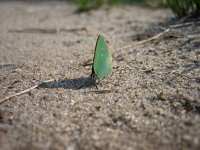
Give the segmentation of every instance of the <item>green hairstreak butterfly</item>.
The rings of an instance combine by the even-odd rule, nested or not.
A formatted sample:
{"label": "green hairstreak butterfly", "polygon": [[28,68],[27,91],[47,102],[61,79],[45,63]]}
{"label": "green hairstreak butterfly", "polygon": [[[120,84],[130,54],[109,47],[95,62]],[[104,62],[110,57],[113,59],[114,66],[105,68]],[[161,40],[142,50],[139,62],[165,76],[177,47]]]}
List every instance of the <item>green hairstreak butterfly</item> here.
{"label": "green hairstreak butterfly", "polygon": [[99,35],[97,39],[95,50],[93,61],[92,70],[92,75],[90,75],[96,77],[100,80],[104,79],[106,77],[110,74],[112,67],[112,57],[110,52],[107,46],[103,36]]}

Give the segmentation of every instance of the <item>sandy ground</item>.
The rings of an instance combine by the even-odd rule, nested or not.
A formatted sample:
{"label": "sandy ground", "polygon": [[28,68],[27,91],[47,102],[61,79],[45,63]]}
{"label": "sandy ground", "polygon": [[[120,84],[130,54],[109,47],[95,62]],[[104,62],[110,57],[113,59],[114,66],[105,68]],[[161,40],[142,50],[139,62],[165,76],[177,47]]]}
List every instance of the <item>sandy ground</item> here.
{"label": "sandy ground", "polygon": [[[83,13],[77,13],[74,5],[67,2],[11,2],[5,1],[0,3],[0,99],[18,92],[49,79],[57,80],[45,84],[25,94],[14,97],[0,105],[0,149],[4,150],[25,149],[35,149],[100,150],[151,150],[160,149],[169,150],[200,149],[200,42],[199,38],[186,38],[181,34],[199,34],[200,28],[199,24],[174,28],[174,32],[162,36],[156,40],[122,49],[131,43],[146,39],[162,31],[159,27],[171,24],[180,23],[170,18],[174,17],[170,10],[147,8],[143,8],[132,6],[107,7]],[[113,58],[113,69],[111,75],[100,83],[98,90],[94,87],[90,78],[91,66],[84,63],[93,58],[95,44],[98,33],[106,36]]]}

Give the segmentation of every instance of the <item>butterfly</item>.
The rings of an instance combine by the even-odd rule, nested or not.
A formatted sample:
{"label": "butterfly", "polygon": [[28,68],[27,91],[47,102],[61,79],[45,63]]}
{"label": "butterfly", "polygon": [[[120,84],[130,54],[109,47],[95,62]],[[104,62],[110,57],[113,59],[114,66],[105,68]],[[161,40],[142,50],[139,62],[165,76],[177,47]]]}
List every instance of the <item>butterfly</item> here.
{"label": "butterfly", "polygon": [[92,72],[91,76],[96,78],[100,80],[104,79],[106,77],[110,74],[112,67],[112,57],[110,52],[107,46],[103,36],[99,35],[97,39],[93,60],[92,68]]}

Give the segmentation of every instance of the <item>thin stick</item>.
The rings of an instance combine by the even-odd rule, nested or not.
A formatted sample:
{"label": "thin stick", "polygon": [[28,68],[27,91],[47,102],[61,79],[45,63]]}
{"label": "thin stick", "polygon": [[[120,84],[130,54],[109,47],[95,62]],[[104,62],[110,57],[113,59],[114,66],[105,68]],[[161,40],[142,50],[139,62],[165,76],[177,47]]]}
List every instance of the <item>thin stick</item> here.
{"label": "thin stick", "polygon": [[8,100],[13,97],[21,95],[30,91],[40,86],[45,83],[55,81],[55,79],[51,79],[49,80],[43,81],[43,82],[37,85],[35,85],[18,93],[13,94],[4,98],[0,100],[0,105],[4,102]]}
{"label": "thin stick", "polygon": [[48,34],[55,34],[61,32],[70,32],[83,31],[88,29],[84,27],[80,28],[62,28],[58,29],[50,28],[32,28],[16,29],[11,29],[7,31],[10,33],[33,33]]}
{"label": "thin stick", "polygon": [[200,35],[198,34],[190,34],[185,36],[190,39],[200,38]]}
{"label": "thin stick", "polygon": [[[119,49],[119,50],[126,49],[132,47],[136,45],[139,45],[144,43],[149,42],[153,40],[157,39],[163,35],[168,32],[170,32],[171,28],[178,28],[184,26],[188,26],[194,24],[199,24],[200,22],[200,21],[195,21],[193,22],[188,22],[180,24],[172,25],[171,25],[163,31],[157,34],[152,37],[148,38],[148,39],[137,42],[135,42],[131,44],[130,44],[127,46],[125,46]],[[192,38],[199,38],[199,35],[188,35],[187,37],[191,39]]]}
{"label": "thin stick", "polygon": [[188,22],[180,24],[170,25],[169,28],[178,28],[184,26],[188,26],[194,24],[199,24],[200,22],[200,21],[196,21],[192,22]]}
{"label": "thin stick", "polygon": [[53,34],[57,33],[57,30],[52,28],[53,29],[48,28],[50,29],[36,28],[26,28],[22,29],[11,29],[7,31],[10,33],[38,33],[43,34],[41,33],[46,34],[44,33],[49,34]]}
{"label": "thin stick", "polygon": [[153,40],[157,39],[166,33],[170,31],[170,29],[168,28],[164,30],[164,31],[157,34],[152,37],[145,40],[140,41],[136,43],[135,42],[127,46],[123,47],[120,49],[118,50],[126,49],[132,47],[136,45],[139,45],[144,43],[149,42]]}

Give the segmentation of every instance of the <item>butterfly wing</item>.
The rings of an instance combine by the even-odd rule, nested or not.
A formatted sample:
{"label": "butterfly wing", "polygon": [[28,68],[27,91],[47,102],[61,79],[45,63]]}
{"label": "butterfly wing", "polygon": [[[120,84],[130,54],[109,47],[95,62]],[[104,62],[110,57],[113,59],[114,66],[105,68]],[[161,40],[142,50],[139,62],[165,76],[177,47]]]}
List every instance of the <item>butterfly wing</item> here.
{"label": "butterfly wing", "polygon": [[102,80],[104,78],[108,76],[111,71],[112,67],[112,60],[111,53],[109,51],[105,41],[103,37],[104,36],[99,35],[99,37],[98,37],[95,49],[94,59],[93,60],[92,72],[93,76],[94,74],[96,75],[98,79]]}

